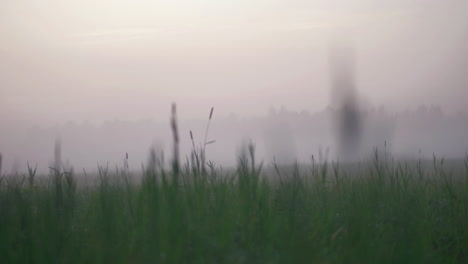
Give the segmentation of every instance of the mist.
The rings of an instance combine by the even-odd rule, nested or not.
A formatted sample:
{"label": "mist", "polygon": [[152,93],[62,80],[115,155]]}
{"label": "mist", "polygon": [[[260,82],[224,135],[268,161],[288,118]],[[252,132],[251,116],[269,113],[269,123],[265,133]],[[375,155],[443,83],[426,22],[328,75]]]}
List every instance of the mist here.
{"label": "mist", "polygon": [[[214,115],[208,135],[216,142],[207,146],[207,158],[220,165],[234,166],[243,141],[254,141],[259,161],[284,163],[307,162],[321,151],[336,160],[366,159],[375,147],[384,148],[398,157],[410,158],[437,155],[455,158],[463,157],[468,149],[467,101],[468,95],[468,22],[466,1],[379,1],[358,0],[341,3],[334,1],[238,1],[234,2],[204,1],[154,1],[50,1],[44,2],[30,1],[0,1],[0,152],[3,158],[3,171],[24,170],[27,161],[46,171],[54,159],[54,143],[60,138],[62,162],[78,169],[96,169],[98,163],[121,167],[127,152],[131,169],[138,170],[146,163],[151,146],[170,160],[172,153],[172,138],[169,121],[171,103],[178,105],[182,161],[192,148],[189,132],[193,131],[196,144],[202,144],[209,111],[214,106]],[[348,47],[346,52],[336,46],[338,38],[340,45]]]}
{"label": "mist", "polygon": [[[215,109],[207,140],[216,142],[206,146],[206,158],[219,166],[227,168],[236,164],[241,146],[247,142],[251,142],[255,145],[257,160],[269,165],[274,161],[279,164],[286,165],[297,162],[306,164],[319,157],[343,161],[363,161],[371,159],[376,148],[387,153],[397,159],[430,159],[434,153],[440,157],[455,159],[463,158],[468,148],[468,114],[447,115],[439,107],[420,107],[412,111],[393,113],[381,108],[361,112],[361,134],[358,148],[345,151],[354,151],[352,158],[342,154],[340,135],[336,130],[339,111],[329,108],[315,113],[290,111],[284,107],[279,109],[270,109],[270,114],[249,118],[241,118],[234,116],[223,118],[217,117]],[[142,167],[148,165],[150,151],[153,147],[158,158],[164,157],[165,166],[169,166],[173,156],[173,142],[169,119],[170,114],[167,110],[168,121],[159,123],[155,121],[109,121],[102,124],[80,123],[69,123],[50,127],[12,126],[3,128],[1,144],[3,157],[3,170],[10,172],[25,172],[27,161],[31,166],[38,164],[38,170],[44,173],[54,166],[57,138],[61,143],[61,164],[64,169],[73,167],[77,171],[96,171],[99,165],[104,166],[108,164],[111,169],[120,169],[124,167],[126,154],[128,154],[129,170],[140,171]],[[190,131],[192,131],[196,148],[203,145],[209,110],[208,108],[204,119],[179,119],[180,157],[182,163],[189,159],[192,146]]]}

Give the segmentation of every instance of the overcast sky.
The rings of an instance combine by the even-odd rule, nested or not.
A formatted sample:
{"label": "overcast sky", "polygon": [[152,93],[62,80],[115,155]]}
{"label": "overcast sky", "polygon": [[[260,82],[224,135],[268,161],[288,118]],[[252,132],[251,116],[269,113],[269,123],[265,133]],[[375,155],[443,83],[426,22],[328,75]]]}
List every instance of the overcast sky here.
{"label": "overcast sky", "polygon": [[218,115],[225,116],[232,112],[244,116],[265,114],[270,106],[286,105],[287,109],[317,111],[323,109],[330,101],[330,75],[328,61],[330,37],[343,34],[356,50],[356,83],[360,94],[368,103],[378,106],[383,104],[392,109],[416,108],[420,104],[437,104],[447,111],[467,111],[468,81],[468,1],[456,0],[354,0],[344,1],[322,0],[198,0],[0,0],[0,118],[45,123],[88,120],[95,121],[118,119],[132,120],[150,118],[167,121],[171,102],[178,102],[181,118],[204,118],[213,105]]}

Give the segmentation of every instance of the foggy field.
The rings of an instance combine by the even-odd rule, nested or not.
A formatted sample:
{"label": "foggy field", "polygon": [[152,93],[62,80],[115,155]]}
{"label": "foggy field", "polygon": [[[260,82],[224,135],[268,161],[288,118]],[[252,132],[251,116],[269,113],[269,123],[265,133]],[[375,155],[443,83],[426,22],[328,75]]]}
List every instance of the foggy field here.
{"label": "foggy field", "polygon": [[31,167],[28,175],[2,176],[0,184],[0,256],[4,263],[335,263],[467,263],[468,256],[468,160],[446,161],[441,159],[394,162],[383,153],[376,152],[373,160],[366,163],[341,165],[323,162],[285,167],[272,164],[263,168],[254,162],[254,147],[250,146],[247,152],[239,157],[237,168],[228,170],[189,163],[172,170],[162,169],[156,159],[140,174],[130,173],[123,167],[118,174],[101,166],[95,179],[84,184],[83,177],[63,172],[41,177]]}
{"label": "foggy field", "polygon": [[203,0],[0,0],[0,264],[21,263],[108,264],[121,263],[172,263],[225,264],[258,263],[279,264],[314,263],[322,264],[343,263],[468,263],[468,0],[346,0],[247,0],[225,1]]}

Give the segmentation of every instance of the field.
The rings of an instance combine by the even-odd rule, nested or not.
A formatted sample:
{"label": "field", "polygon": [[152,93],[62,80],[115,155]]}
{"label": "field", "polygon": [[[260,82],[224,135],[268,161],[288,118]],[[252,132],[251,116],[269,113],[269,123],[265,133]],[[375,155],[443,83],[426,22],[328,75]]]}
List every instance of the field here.
{"label": "field", "polygon": [[224,171],[210,163],[206,167],[190,162],[179,168],[175,163],[172,169],[163,169],[157,161],[139,174],[124,169],[114,173],[100,166],[97,176],[87,176],[54,170],[49,176],[37,177],[32,167],[26,175],[2,176],[0,184],[0,263],[468,263],[468,159],[450,162],[439,159],[398,162],[376,152],[373,160],[362,164],[344,164],[317,162],[307,165],[279,166],[273,165],[263,167],[255,163],[253,146],[246,155],[240,157],[237,168]]}

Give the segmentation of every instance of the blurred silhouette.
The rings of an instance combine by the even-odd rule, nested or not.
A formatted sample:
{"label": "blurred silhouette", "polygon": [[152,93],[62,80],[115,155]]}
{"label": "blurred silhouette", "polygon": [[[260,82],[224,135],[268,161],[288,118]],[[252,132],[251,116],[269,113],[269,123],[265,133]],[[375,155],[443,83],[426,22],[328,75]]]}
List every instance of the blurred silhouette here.
{"label": "blurred silhouette", "polygon": [[59,175],[61,172],[61,167],[62,163],[61,158],[61,142],[60,138],[56,138],[56,139],[54,147],[54,168]]}
{"label": "blurred silhouette", "polygon": [[337,128],[338,160],[346,162],[351,162],[359,159],[362,134],[362,117],[360,112],[355,84],[355,58],[354,49],[350,44],[343,41],[334,40],[331,45],[330,54],[331,86],[331,105],[336,111]]}

